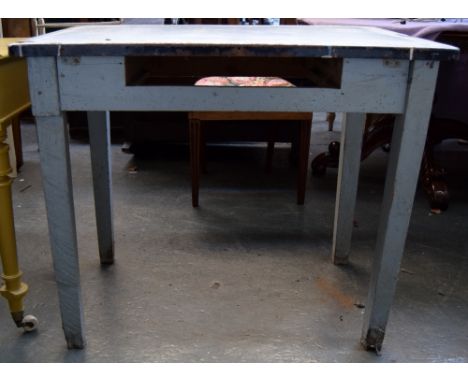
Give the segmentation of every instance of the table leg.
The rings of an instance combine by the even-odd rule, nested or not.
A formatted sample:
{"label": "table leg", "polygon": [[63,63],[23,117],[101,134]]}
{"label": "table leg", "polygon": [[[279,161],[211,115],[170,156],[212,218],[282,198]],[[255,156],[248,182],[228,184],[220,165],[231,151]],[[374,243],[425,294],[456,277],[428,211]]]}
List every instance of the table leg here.
{"label": "table leg", "polygon": [[415,61],[410,67],[409,80],[404,114],[397,117],[395,123],[392,140],[380,222],[375,253],[373,262],[369,292],[366,307],[361,342],[366,349],[381,350],[383,340],[391,306],[394,296],[407,234],[414,199],[429,120],[438,68],[438,62]]}
{"label": "table leg", "polygon": [[64,333],[69,348],[84,348],[84,342],[82,306],[81,300],[79,268],[72,184],[70,161],[68,129],[63,115],[51,116],[36,117],[44,195],[46,204],[51,248],[54,268],[59,297],[60,308]]}
{"label": "table leg", "polygon": [[334,124],[336,117],[336,113],[334,112],[331,112],[327,113],[326,119],[328,123],[328,131],[333,131]]}
{"label": "table leg", "polygon": [[208,173],[207,172],[207,158],[206,154],[207,148],[206,135],[206,131],[202,129],[200,129],[200,163],[201,169],[200,171],[204,174]]}
{"label": "table leg", "polygon": [[361,155],[362,142],[365,123],[366,115],[362,113],[347,113],[344,116],[340,147],[338,178],[335,208],[335,212],[332,253],[332,259],[334,264],[344,264],[348,263],[351,241],[359,174]]}
{"label": "table leg", "polygon": [[22,273],[19,268],[17,253],[11,188],[12,180],[9,176],[11,169],[9,158],[9,146],[5,143],[7,130],[7,125],[2,123],[0,126],[0,228],[0,255],[3,272],[1,276],[4,283],[0,287],[0,295],[4,297],[8,302],[10,311],[15,324],[19,327],[23,327],[26,331],[31,331],[35,329],[37,325],[37,320],[32,316],[24,316],[23,300],[28,291],[28,286],[21,279]]}
{"label": "table leg", "polygon": [[100,261],[103,266],[114,263],[114,241],[112,217],[111,153],[110,148],[110,119],[109,112],[87,112],[88,120],[93,182],[98,240]]}

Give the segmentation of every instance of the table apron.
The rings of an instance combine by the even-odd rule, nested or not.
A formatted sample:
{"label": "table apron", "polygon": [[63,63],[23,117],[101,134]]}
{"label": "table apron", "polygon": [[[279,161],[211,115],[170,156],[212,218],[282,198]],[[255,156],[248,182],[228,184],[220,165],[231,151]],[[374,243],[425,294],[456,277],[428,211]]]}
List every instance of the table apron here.
{"label": "table apron", "polygon": [[405,60],[344,59],[341,85],[341,89],[321,88],[294,88],[234,87],[168,86],[126,86],[124,57],[58,57],[57,62],[61,109],[67,111],[227,111],[301,112],[320,111],[402,113],[408,77],[409,62]]}

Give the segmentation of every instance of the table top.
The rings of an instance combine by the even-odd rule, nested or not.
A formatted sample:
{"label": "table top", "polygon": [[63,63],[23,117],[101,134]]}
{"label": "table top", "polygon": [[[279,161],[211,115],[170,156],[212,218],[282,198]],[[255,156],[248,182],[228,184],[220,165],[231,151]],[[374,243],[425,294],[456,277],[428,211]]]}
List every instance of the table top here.
{"label": "table top", "polygon": [[468,19],[389,19],[351,18],[306,18],[297,20],[300,22],[309,25],[325,25],[370,26],[377,27],[415,37],[419,37],[435,41],[441,33],[448,32],[459,32],[468,33]]}
{"label": "table top", "polygon": [[432,112],[435,117],[455,120],[468,125],[468,109],[465,104],[468,97],[468,19],[392,19],[318,18],[299,19],[299,23],[305,23],[309,25],[373,26],[408,35],[433,40],[452,41],[461,48],[459,61],[441,64],[438,75],[438,82]]}
{"label": "table top", "polygon": [[71,28],[29,39],[21,43],[10,46],[10,54],[23,57],[30,56],[148,56],[155,55],[188,56],[198,55],[204,56],[217,55],[229,56],[314,57],[364,58],[420,59],[445,60],[458,58],[458,48],[373,27],[349,26],[265,26],[221,25],[105,25],[101,26],[83,26]]}

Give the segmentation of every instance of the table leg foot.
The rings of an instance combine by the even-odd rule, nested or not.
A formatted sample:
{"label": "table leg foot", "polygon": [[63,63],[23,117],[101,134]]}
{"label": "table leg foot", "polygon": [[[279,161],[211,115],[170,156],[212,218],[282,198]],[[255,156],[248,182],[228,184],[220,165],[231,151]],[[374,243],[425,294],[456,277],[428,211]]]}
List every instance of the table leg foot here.
{"label": "table leg foot", "polygon": [[85,347],[85,342],[81,334],[76,334],[72,335],[70,334],[66,334],[65,336],[68,350],[69,349],[84,349]]}
{"label": "table leg foot", "polygon": [[109,250],[104,252],[100,252],[100,265],[103,267],[105,267],[113,265],[115,261],[114,260],[114,253],[113,249],[109,249]]}
{"label": "table leg foot", "polygon": [[365,335],[361,338],[361,343],[364,348],[369,351],[374,351],[378,354],[380,354],[385,334],[384,330],[377,328],[370,328]]}
{"label": "table leg foot", "polygon": [[349,258],[348,256],[344,257],[338,257],[336,256],[332,258],[332,260],[334,265],[348,265],[349,263]]}

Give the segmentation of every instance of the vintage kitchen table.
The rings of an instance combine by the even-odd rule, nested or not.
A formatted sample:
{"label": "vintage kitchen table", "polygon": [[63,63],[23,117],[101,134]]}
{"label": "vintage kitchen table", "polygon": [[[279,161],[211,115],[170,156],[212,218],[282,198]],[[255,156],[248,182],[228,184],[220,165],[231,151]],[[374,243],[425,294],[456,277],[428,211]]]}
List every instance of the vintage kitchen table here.
{"label": "vintage kitchen table", "polygon": [[1,278],[3,282],[0,286],[0,293],[8,302],[12,318],[18,327],[22,327],[27,331],[35,330],[37,323],[36,319],[30,315],[24,315],[23,301],[28,291],[28,286],[21,280],[22,274],[18,264],[13,214],[11,188],[12,180],[9,175],[12,170],[9,158],[9,152],[10,148],[6,141],[7,137],[7,129],[10,124],[19,127],[19,115],[30,106],[28,90],[27,65],[24,59],[8,56],[8,45],[19,40],[15,38],[1,38],[0,43],[0,253],[2,268]]}
{"label": "vintage kitchen table", "polygon": [[[81,348],[85,345],[79,275],[77,241],[70,166],[69,141],[65,115],[66,111],[88,111],[100,263],[111,264],[114,258],[110,164],[109,111],[216,111],[289,112],[340,111],[346,113],[339,166],[332,255],[335,265],[348,262],[358,180],[360,152],[366,113],[392,113],[397,115],[389,163],[361,342],[366,349],[380,351],[394,294],[407,233],[440,60],[457,59],[458,48],[370,27],[302,26],[153,26],[121,25],[113,26],[77,27],[34,38],[10,47],[10,54],[27,58],[33,111],[36,118],[50,238],[64,330],[68,348]],[[295,88],[225,87],[194,87],[195,80],[209,75],[224,76],[279,76],[295,84]]]}

